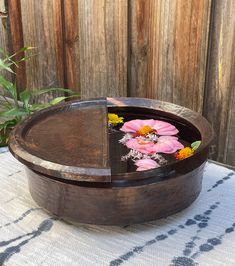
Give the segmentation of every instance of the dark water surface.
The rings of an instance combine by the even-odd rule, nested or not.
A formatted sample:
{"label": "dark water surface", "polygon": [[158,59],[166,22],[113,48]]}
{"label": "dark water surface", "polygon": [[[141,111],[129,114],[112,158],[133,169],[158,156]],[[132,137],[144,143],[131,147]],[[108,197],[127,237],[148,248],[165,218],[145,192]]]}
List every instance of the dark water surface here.
{"label": "dark water surface", "polygon": [[[137,167],[135,166],[133,161],[129,158],[126,162],[121,160],[122,156],[127,155],[130,150],[124,145],[118,141],[126,134],[120,131],[118,127],[114,130],[110,130],[109,135],[109,141],[110,163],[113,175],[114,174],[131,172],[135,172]],[[185,147],[190,146],[192,142],[196,141],[201,139],[200,134],[194,126],[190,124],[186,121],[180,120],[181,121],[172,120],[166,117],[159,117],[155,114],[138,114],[138,112],[134,113],[115,112],[117,115],[124,117],[124,123],[133,119],[154,119],[168,122],[174,125],[179,131],[178,136],[179,140]],[[167,163],[171,163],[176,161],[174,154],[161,154],[167,161]],[[113,113],[113,111],[108,111]]]}

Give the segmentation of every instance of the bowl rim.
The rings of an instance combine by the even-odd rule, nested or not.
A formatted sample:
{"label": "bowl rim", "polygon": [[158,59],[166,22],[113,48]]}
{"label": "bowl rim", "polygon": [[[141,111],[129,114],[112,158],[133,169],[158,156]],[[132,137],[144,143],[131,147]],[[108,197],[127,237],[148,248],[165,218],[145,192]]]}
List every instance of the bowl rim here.
{"label": "bowl rim", "polygon": [[[12,154],[20,161],[30,168],[40,173],[54,176],[63,180],[66,179],[78,181],[95,182],[111,182],[115,180],[135,180],[149,178],[158,175],[160,179],[164,176],[176,176],[178,171],[182,174],[186,173],[202,164],[207,158],[208,148],[214,137],[214,132],[208,121],[199,113],[187,108],[172,103],[153,99],[130,97],[108,97],[106,98],[99,98],[83,100],[76,100],[67,102],[47,108],[37,112],[26,118],[18,125],[15,128],[10,135],[9,148]],[[46,114],[56,110],[63,110],[69,107],[75,108],[87,104],[100,104],[106,104],[107,110],[109,107],[126,108],[124,107],[146,108],[149,110],[161,112],[183,119],[189,123],[200,132],[202,142],[200,146],[193,155],[183,160],[173,162],[164,166],[157,168],[139,172],[135,172],[112,174],[112,171],[109,167],[105,168],[87,168],[76,166],[70,166],[48,161],[34,155],[28,152],[24,145],[23,132],[26,126],[34,120],[39,118]],[[107,133],[107,139],[108,137],[108,130]]]}

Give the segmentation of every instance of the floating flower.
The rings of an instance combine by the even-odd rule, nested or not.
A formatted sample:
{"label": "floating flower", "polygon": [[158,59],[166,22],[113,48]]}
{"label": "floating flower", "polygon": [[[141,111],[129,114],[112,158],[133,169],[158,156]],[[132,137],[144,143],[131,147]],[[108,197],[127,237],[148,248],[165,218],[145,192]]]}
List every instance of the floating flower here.
{"label": "floating flower", "polygon": [[175,158],[178,160],[181,160],[189,157],[193,155],[194,152],[192,148],[190,147],[186,147],[182,149],[175,154]]}
{"label": "floating flower", "polygon": [[112,113],[108,113],[108,123],[114,126],[118,125],[116,124],[121,124],[123,123],[123,119],[125,118],[121,117],[120,117],[116,114]]}
{"label": "floating flower", "polygon": [[157,143],[152,142],[152,141],[141,138],[140,137],[131,139],[130,140],[126,142],[126,146],[131,149],[137,150],[137,151],[148,155],[152,155],[156,153],[165,153],[170,154],[174,153],[178,150],[184,148],[184,146],[179,142],[177,137],[173,136],[160,136],[158,139]]}
{"label": "floating flower", "polygon": [[143,138],[132,138],[126,142],[126,146],[131,149],[135,150],[141,153],[149,155],[156,153],[156,145],[152,141],[141,139]]}
{"label": "floating flower", "polygon": [[135,119],[137,120],[132,120],[124,123],[120,130],[127,133],[133,133],[134,137],[139,136],[145,136],[152,133],[155,133],[159,135],[167,135],[165,136],[171,135],[175,135],[179,132],[178,131],[175,126],[174,126],[169,123],[164,121],[155,120],[153,119],[145,120]]}
{"label": "floating flower", "polygon": [[173,136],[160,136],[158,139],[157,143],[155,144],[156,146],[155,152],[171,154],[176,152],[176,151],[184,148],[184,146],[179,142],[177,137]]}
{"label": "floating flower", "polygon": [[156,168],[160,166],[157,162],[151,159],[145,158],[147,159],[141,159],[136,161],[135,164],[138,168],[137,167],[136,171],[142,171],[151,169]]}

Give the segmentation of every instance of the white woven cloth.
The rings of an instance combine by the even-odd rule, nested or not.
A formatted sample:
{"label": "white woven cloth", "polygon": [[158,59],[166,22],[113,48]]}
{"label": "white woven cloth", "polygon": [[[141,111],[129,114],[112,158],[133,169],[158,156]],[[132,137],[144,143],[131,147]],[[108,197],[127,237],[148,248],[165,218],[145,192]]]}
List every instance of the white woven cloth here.
{"label": "white woven cloth", "polygon": [[70,266],[77,265],[81,266],[96,265],[100,266],[105,265],[116,266],[120,265],[157,266],[179,266],[208,265],[212,266],[223,265],[230,266],[235,264],[235,172],[226,168],[211,163],[207,164],[204,174],[203,188],[199,197],[190,207],[179,213],[168,218],[143,224],[123,227],[115,227],[84,225],[75,226],[57,219],[38,207],[31,198],[28,188],[23,166],[11,156],[9,152],[0,153],[0,265],[20,266],[29,265],[37,265]]}

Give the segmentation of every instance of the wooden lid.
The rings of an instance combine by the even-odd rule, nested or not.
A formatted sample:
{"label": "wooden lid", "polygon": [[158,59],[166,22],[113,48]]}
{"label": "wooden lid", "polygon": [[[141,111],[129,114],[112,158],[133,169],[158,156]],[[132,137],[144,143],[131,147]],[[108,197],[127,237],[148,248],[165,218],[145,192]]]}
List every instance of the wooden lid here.
{"label": "wooden lid", "polygon": [[17,158],[32,169],[45,174],[61,178],[83,181],[88,181],[111,182],[111,171],[109,167],[107,127],[107,111],[105,99],[70,102],[45,109],[36,113],[25,120],[15,128],[11,135],[10,142],[10,149]]}
{"label": "wooden lid", "polygon": [[[207,120],[197,113],[189,109],[170,103],[155,100],[138,98],[109,98],[105,99],[95,99],[80,101],[69,102],[48,108],[38,112],[27,118],[13,130],[10,138],[9,147],[14,156],[20,161],[33,170],[49,176],[65,179],[78,181],[97,182],[115,182],[133,180],[140,180],[159,176],[159,178],[167,176],[178,171],[182,174],[192,170],[200,165],[206,160],[208,147],[213,137],[213,132],[211,127]],[[114,170],[113,164],[114,152],[109,150],[109,143],[107,113],[107,108],[111,107],[118,110],[128,110],[136,115],[145,113],[147,117],[153,112],[159,116],[170,118],[172,121],[176,120],[180,123],[190,123],[198,132],[201,137],[202,143],[200,147],[194,155],[184,160],[168,164],[159,168],[140,172],[129,172],[117,174]]]}

